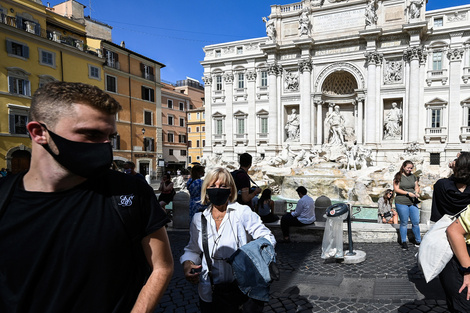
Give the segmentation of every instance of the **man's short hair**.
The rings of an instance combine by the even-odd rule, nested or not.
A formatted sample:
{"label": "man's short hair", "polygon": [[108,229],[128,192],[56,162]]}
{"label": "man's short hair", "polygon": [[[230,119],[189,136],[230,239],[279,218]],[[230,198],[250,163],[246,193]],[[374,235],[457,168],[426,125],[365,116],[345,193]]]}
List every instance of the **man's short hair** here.
{"label": "man's short hair", "polygon": [[121,105],[112,97],[99,88],[88,84],[56,81],[46,84],[35,92],[32,98],[29,116],[29,121],[40,121],[46,123],[48,127],[54,127],[61,116],[71,115],[73,104],[84,104],[109,114],[114,115],[122,109]]}
{"label": "man's short hair", "polygon": [[252,156],[248,153],[244,153],[240,155],[240,157],[239,162],[241,167],[245,167],[253,165],[252,164]]}
{"label": "man's short hair", "polygon": [[128,168],[135,169],[135,163],[131,161],[127,161],[126,164],[130,167]]}
{"label": "man's short hair", "polygon": [[300,193],[302,195],[306,195],[307,193],[307,191],[305,187],[301,186],[299,186],[296,190],[296,192]]}

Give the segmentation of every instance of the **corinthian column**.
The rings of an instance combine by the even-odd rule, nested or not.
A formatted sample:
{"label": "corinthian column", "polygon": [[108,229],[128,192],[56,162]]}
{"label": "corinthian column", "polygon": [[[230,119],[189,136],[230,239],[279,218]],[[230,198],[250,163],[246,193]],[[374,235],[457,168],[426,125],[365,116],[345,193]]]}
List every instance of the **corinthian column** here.
{"label": "corinthian column", "polygon": [[278,119],[279,114],[278,110],[277,101],[277,77],[280,73],[280,66],[276,64],[270,64],[268,70],[269,95],[269,121],[268,125],[269,133],[269,141],[270,145],[276,145],[280,143],[278,139],[278,131],[279,133],[278,126],[282,124]]}
{"label": "corinthian column", "polygon": [[[449,101],[448,108],[447,112],[457,112],[461,111],[460,100],[460,78],[461,66],[462,58],[464,53],[464,49],[451,49],[447,54],[450,63],[449,68]],[[461,114],[448,114],[449,121],[448,122],[448,143],[458,143],[460,134],[460,127],[463,126],[461,120]]]}
{"label": "corinthian column", "polygon": [[377,142],[376,130],[378,125],[377,126],[376,110],[377,106],[376,73],[376,66],[380,61],[382,55],[374,51],[366,52],[365,55],[367,62],[367,92],[366,105],[365,112],[366,110],[365,123],[366,128],[365,137],[365,144]]}
{"label": "corinthian column", "polygon": [[420,87],[419,83],[420,79],[420,60],[426,56],[424,52],[422,47],[415,46],[407,48],[404,53],[404,57],[405,61],[409,61],[410,76],[409,83],[409,93],[408,116],[408,141],[411,142],[418,141],[419,137],[419,127],[420,129],[419,120],[419,95]]}
{"label": "corinthian column", "polygon": [[299,61],[300,80],[300,94],[301,98],[300,107],[300,123],[301,121],[300,130],[300,143],[311,146],[312,142],[311,134],[312,132],[312,115],[310,95],[311,76],[312,65],[310,59],[304,60]]}

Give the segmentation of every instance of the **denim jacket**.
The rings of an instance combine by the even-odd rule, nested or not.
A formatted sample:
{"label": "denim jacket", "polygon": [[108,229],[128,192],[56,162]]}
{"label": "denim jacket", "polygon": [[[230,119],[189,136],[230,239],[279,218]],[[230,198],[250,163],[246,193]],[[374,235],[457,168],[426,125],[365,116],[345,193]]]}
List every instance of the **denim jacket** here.
{"label": "denim jacket", "polygon": [[270,241],[264,238],[259,238],[242,246],[232,255],[228,261],[232,266],[233,273],[238,283],[238,285],[241,291],[251,298],[267,302],[269,301],[269,288],[272,281],[269,268],[270,263],[275,261],[275,253],[274,248]]}

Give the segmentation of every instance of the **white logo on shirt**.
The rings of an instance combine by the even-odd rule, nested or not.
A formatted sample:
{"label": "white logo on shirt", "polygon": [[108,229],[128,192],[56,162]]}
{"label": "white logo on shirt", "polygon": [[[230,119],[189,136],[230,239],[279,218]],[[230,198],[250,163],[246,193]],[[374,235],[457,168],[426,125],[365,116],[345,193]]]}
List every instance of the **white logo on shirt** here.
{"label": "white logo on shirt", "polygon": [[119,205],[124,206],[130,206],[132,205],[132,201],[134,197],[133,193],[132,195],[121,195],[120,197],[120,201]]}

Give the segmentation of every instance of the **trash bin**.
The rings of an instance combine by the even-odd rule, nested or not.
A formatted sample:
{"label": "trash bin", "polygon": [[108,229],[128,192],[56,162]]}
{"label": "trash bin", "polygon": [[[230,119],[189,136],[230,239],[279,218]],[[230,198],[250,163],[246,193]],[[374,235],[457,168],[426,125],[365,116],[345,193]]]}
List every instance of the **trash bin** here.
{"label": "trash bin", "polygon": [[335,258],[340,259],[344,258],[343,247],[343,222],[349,215],[349,208],[347,204],[339,203],[328,207],[324,233],[322,244],[322,253],[321,258],[326,259]]}

